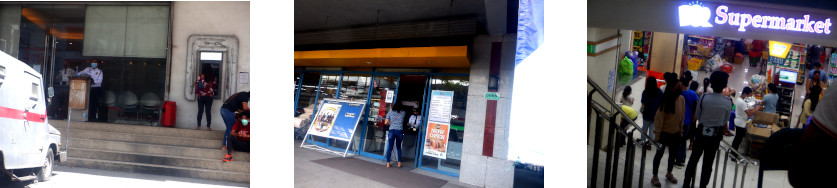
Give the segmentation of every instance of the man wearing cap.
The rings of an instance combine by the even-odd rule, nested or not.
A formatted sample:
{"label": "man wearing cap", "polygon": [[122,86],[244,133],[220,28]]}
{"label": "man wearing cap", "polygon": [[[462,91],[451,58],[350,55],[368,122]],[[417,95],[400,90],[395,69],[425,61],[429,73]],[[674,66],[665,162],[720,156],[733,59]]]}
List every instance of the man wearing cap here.
{"label": "man wearing cap", "polygon": [[99,121],[98,110],[98,102],[102,92],[101,86],[103,77],[103,72],[98,67],[99,59],[93,59],[90,67],[86,68],[78,73],[80,75],[86,75],[92,78],[93,82],[91,86],[88,116],[88,121]]}

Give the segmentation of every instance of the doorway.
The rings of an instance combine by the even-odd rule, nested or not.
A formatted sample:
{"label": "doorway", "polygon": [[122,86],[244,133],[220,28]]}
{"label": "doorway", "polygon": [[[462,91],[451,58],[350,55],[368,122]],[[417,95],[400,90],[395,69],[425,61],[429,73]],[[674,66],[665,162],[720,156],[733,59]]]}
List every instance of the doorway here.
{"label": "doorway", "polygon": [[[403,131],[402,154],[403,165],[407,167],[416,167],[416,157],[419,156],[418,151],[419,134],[421,126],[416,127],[415,130],[410,127],[410,118],[415,115],[421,118],[421,110],[423,107],[423,100],[426,94],[427,76],[425,75],[401,75],[400,78],[399,89],[396,95],[396,104],[402,104],[405,108],[407,113],[404,119]],[[421,124],[420,121],[415,124]]]}

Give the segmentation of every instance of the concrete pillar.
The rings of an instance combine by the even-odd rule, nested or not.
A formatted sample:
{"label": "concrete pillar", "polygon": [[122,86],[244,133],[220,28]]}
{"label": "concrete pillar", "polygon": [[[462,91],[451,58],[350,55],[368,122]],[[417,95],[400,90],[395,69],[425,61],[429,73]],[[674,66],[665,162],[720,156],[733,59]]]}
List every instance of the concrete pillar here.
{"label": "concrete pillar", "polygon": [[[474,41],[469,82],[468,101],[468,108],[466,112],[466,121],[462,155],[462,163],[460,167],[460,181],[472,185],[488,187],[513,187],[514,169],[512,161],[507,160],[508,150],[508,138],[514,68],[514,61],[516,41],[516,34],[507,34],[505,35],[487,35],[477,36]],[[483,155],[486,123],[486,109],[487,101],[484,96],[488,89],[488,85],[491,56],[491,49],[494,42],[502,42],[500,71],[497,92],[500,98],[497,102],[494,136],[493,151],[489,156]]]}

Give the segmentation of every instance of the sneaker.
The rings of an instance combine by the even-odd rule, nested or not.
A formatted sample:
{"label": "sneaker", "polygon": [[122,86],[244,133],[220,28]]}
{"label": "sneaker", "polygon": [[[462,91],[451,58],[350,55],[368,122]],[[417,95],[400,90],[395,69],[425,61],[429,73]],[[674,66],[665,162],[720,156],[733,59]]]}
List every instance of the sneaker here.
{"label": "sneaker", "polygon": [[198,126],[194,129],[196,130],[200,130],[200,126]]}
{"label": "sneaker", "polygon": [[225,162],[233,161],[232,157],[233,158],[234,157],[230,154],[226,154],[224,159],[222,160]]}
{"label": "sneaker", "polygon": [[211,127],[207,127],[207,131],[212,131]]}
{"label": "sneaker", "polygon": [[674,166],[675,167],[679,169],[681,169],[686,166],[685,165],[683,162],[678,162],[680,163],[675,163]]}

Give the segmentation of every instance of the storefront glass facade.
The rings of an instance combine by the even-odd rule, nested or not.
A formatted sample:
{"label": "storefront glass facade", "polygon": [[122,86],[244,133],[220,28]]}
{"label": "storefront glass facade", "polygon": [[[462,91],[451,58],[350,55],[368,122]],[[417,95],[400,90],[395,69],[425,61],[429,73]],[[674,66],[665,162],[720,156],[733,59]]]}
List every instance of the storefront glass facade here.
{"label": "storefront glass facade", "polygon": [[48,106],[48,114],[51,119],[61,120],[66,119],[68,114],[69,78],[89,67],[93,59],[99,59],[98,67],[102,72],[102,79],[100,97],[92,104],[98,104],[98,117],[91,116],[91,120],[116,123],[153,125],[159,122],[161,105],[164,99],[167,62],[170,12],[168,3],[137,4],[123,3],[118,6],[99,3],[93,4],[78,3],[50,5],[8,4],[0,5],[0,27],[2,31],[0,35],[0,50],[26,63],[43,75],[45,79],[44,88],[53,87],[55,94]]}
{"label": "storefront glass facade", "polygon": [[[454,92],[450,137],[447,155],[447,159],[441,160],[430,157],[422,156],[421,146],[424,141],[424,128],[428,122],[423,121],[416,142],[417,147],[416,151],[410,154],[404,151],[405,158],[417,158],[416,166],[425,169],[453,176],[458,176],[464,132],[465,114],[468,85],[468,74],[456,73],[408,72],[342,71],[295,70],[295,82],[297,86],[295,92],[295,108],[303,108],[307,111],[312,110],[316,114],[317,107],[325,99],[336,99],[356,101],[366,103],[364,114],[357,126],[349,149],[356,154],[383,160],[384,151],[386,146],[386,131],[383,125],[383,119],[395,103],[403,103],[402,99],[398,99],[401,80],[405,75],[421,75],[431,80],[430,87],[423,87],[426,91],[419,91],[417,102],[429,103],[430,95],[421,95],[421,92],[430,92],[430,90],[442,90]],[[310,136],[309,142],[325,147],[341,151],[347,147],[348,142],[314,136]],[[427,119],[428,105],[418,104],[422,120]],[[387,94],[392,95],[392,101],[387,101]],[[427,86],[427,82],[418,82],[420,87],[422,83]]]}

